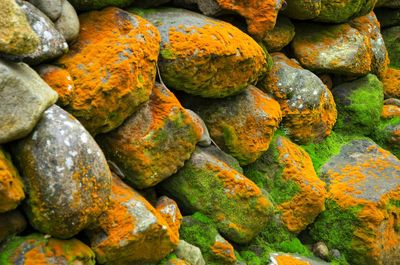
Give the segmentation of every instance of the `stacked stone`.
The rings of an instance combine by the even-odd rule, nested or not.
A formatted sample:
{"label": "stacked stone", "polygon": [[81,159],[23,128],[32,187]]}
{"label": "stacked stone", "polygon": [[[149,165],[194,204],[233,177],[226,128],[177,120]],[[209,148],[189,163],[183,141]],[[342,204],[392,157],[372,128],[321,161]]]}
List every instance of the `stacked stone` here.
{"label": "stacked stone", "polygon": [[375,265],[400,264],[400,3],[396,0],[261,0],[243,1],[221,0],[115,0],[0,0],[0,229],[0,265],[18,264],[197,265],[336,264]]}

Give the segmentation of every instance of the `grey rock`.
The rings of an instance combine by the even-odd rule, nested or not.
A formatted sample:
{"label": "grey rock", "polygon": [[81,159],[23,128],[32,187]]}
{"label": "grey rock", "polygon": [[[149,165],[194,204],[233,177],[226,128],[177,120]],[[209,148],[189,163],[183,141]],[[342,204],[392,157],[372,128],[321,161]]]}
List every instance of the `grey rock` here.
{"label": "grey rock", "polygon": [[316,256],[321,258],[325,260],[329,259],[329,257],[330,253],[328,248],[324,242],[318,241],[320,242],[315,243],[312,250],[313,252]]}
{"label": "grey rock", "polygon": [[201,137],[197,144],[204,147],[209,146],[212,144],[212,140],[210,136],[207,128],[204,122],[198,114],[189,109],[186,109],[186,110],[190,115],[195,122],[201,127],[201,131],[202,131]]}
{"label": "grey rock", "polygon": [[79,19],[75,10],[73,6],[66,0],[64,0],[64,2],[62,6],[62,12],[59,18],[55,22],[55,26],[57,29],[63,36],[67,42],[70,42],[74,40],[78,37],[79,33],[80,27]]}
{"label": "grey rock", "polygon": [[28,0],[31,4],[38,8],[41,11],[48,17],[53,21],[57,20],[60,16],[61,15],[63,3],[66,0]]}
{"label": "grey rock", "polygon": [[16,63],[10,62],[0,59],[0,97],[2,101],[0,105],[0,143],[4,143],[24,137],[30,133],[46,109],[57,101],[58,96],[56,92],[51,89],[39,76],[36,72],[27,65],[23,63]]}
{"label": "grey rock", "polygon": [[183,240],[180,240],[178,245],[175,251],[175,253],[177,257],[189,262],[190,264],[195,265],[204,265],[206,264],[201,252],[199,248],[195,246],[190,244]]}
{"label": "grey rock", "polygon": [[29,198],[25,201],[25,211],[32,226],[42,232],[60,238],[67,238],[71,237],[92,223],[106,208],[111,191],[111,173],[103,154],[93,138],[75,118],[55,105],[47,109],[33,132],[27,137],[15,143],[11,148],[18,168],[26,184],[27,193]]}

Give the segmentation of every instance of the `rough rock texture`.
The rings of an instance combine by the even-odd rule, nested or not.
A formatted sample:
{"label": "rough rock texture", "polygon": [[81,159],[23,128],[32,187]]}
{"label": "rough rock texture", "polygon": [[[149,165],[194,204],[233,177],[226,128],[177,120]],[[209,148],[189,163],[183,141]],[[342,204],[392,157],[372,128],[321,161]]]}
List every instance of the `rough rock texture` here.
{"label": "rough rock texture", "polygon": [[175,201],[171,199],[166,196],[161,196],[157,201],[157,202],[155,206],[156,209],[163,218],[168,224],[168,225],[171,230],[171,237],[174,236],[176,237],[176,241],[174,238],[173,242],[179,241],[179,229],[181,225],[182,219],[182,215],[180,211],[178,206]]}
{"label": "rough rock texture", "polygon": [[399,25],[400,25],[400,9],[380,8],[376,9],[374,11],[380,23],[383,28]]}
{"label": "rough rock texture", "polygon": [[206,265],[204,258],[203,258],[201,250],[197,247],[191,244],[190,244],[184,240],[180,240],[178,245],[175,251],[175,253],[177,257],[187,261],[192,265]]}
{"label": "rough rock texture", "polygon": [[56,102],[57,98],[57,94],[37,75],[37,73],[24,63],[16,63],[10,62],[0,59],[0,97],[2,101],[0,105],[0,143],[4,143],[24,137],[29,134],[42,115],[43,111]]}
{"label": "rough rock texture", "polygon": [[315,20],[317,21],[333,23],[340,23],[348,21],[351,18],[362,16],[369,13],[374,7],[377,1],[378,0],[339,0],[335,1],[327,0],[321,0],[321,8],[320,12],[318,16]]}
{"label": "rough rock texture", "polygon": [[376,128],[374,135],[374,139],[379,144],[389,150],[400,159],[400,104],[385,103],[381,115],[381,120],[380,124]]}
{"label": "rough rock texture", "polygon": [[[156,72],[156,65],[159,48],[159,36],[155,27],[142,18],[130,14],[120,9],[110,7],[99,11],[94,11],[80,15],[81,28],[79,38],[71,47],[71,51],[59,59],[57,63],[69,71],[74,82],[74,94],[69,104],[65,106],[68,111],[80,120],[85,127],[93,134],[107,132],[117,127],[138,108],[138,106],[149,99]],[[63,88],[68,91],[68,86]]]}
{"label": "rough rock texture", "polygon": [[42,12],[49,18],[53,21],[56,21],[61,15],[63,7],[63,3],[67,1],[68,0],[28,0],[28,1]]}
{"label": "rough rock texture", "polygon": [[266,47],[268,51],[272,52],[279,51],[291,42],[295,35],[295,28],[293,24],[290,19],[282,15],[279,15],[275,27],[271,30],[266,32],[262,40],[263,43]]}
{"label": "rough rock texture", "polygon": [[385,42],[386,47],[388,51],[390,60],[390,65],[394,67],[395,68],[400,69],[400,59],[399,61],[400,55],[400,26],[397,26],[393,27],[382,30],[382,34]]}
{"label": "rough rock texture", "polygon": [[328,247],[334,247],[340,250],[351,264],[400,264],[400,240],[399,221],[398,217],[400,213],[400,161],[387,151],[382,149],[370,140],[355,140],[343,146],[338,155],[332,157],[323,167],[320,175],[329,184],[329,191],[327,195],[326,210],[318,218],[312,229],[312,236],[327,243]]}
{"label": "rough rock texture", "polygon": [[13,155],[16,159],[17,165],[26,185],[26,190],[28,197],[25,204],[25,211],[32,226],[42,232],[61,238],[69,238],[88,226],[97,218],[106,207],[111,190],[111,174],[104,156],[95,141],[77,120],[69,114],[57,106],[53,106],[44,112],[43,117],[34,130],[29,136],[19,141],[12,146]]}
{"label": "rough rock texture", "polygon": [[294,233],[298,233],[303,230],[314,221],[318,214],[324,210],[324,203],[326,191],[324,182],[319,179],[316,174],[311,160],[309,156],[305,151],[285,137],[277,136],[273,140],[269,149],[263,156],[254,163],[244,168],[245,175],[255,182],[261,188],[265,189],[271,196],[273,200],[277,205],[277,210],[280,212],[282,221],[289,231]]}
{"label": "rough rock texture", "polygon": [[18,210],[13,210],[5,213],[0,213],[0,242],[25,230],[27,225],[27,222],[25,218],[22,213]]}
{"label": "rough rock texture", "polygon": [[61,15],[59,17],[55,22],[55,26],[57,29],[63,36],[67,42],[70,42],[74,40],[78,37],[80,28],[79,19],[75,10],[71,4],[66,0],[63,0]]}
{"label": "rough rock texture", "polygon": [[294,254],[284,253],[271,253],[270,256],[270,265],[327,265],[332,264],[327,262],[313,258],[310,258]]}
{"label": "rough rock texture", "polygon": [[149,101],[143,105],[117,129],[107,134],[99,135],[98,142],[103,149],[108,159],[114,162],[121,170],[125,177],[125,180],[137,188],[147,188],[155,185],[168,177],[177,171],[191,155],[200,136],[200,132],[197,127],[191,116],[180,104],[174,95],[160,84],[156,84]]}
{"label": "rough rock texture", "polygon": [[235,27],[228,23],[216,20],[184,9],[164,8],[155,10],[136,10],[135,12],[143,16],[159,28],[161,36],[161,48],[159,62],[160,69],[163,80],[169,87],[192,94],[207,97],[221,98],[241,92],[250,84],[255,83],[260,75],[265,72],[267,65],[266,55],[262,48],[250,37]]}
{"label": "rough rock texture", "polygon": [[21,265],[38,264],[43,265],[66,264],[70,264],[95,265],[95,256],[92,250],[82,242],[76,239],[64,240],[49,238],[43,235],[37,233],[26,236],[12,238],[0,247],[0,260],[2,265],[14,265],[16,264]]}
{"label": "rough rock texture", "polygon": [[382,84],[375,75],[370,74],[366,76],[350,82],[347,82],[333,88],[332,92],[334,96],[338,111],[338,117],[335,129],[344,131],[346,133],[358,133],[362,135],[368,135],[372,133],[379,122],[383,104],[383,86]]}
{"label": "rough rock texture", "polygon": [[244,92],[238,95],[222,99],[218,99],[212,100],[208,99],[190,98],[184,103],[200,115],[208,127],[211,137],[220,148],[237,159],[241,165],[245,165],[255,161],[259,157],[268,149],[269,143],[275,131],[279,125],[282,116],[279,104],[272,98],[254,86],[250,86]]}
{"label": "rough rock texture", "polygon": [[133,0],[70,0],[70,3],[74,6],[77,11],[86,11],[91,10],[100,9],[104,7],[111,6],[121,7],[125,7],[133,3],[135,1]]}
{"label": "rough rock texture", "polygon": [[192,213],[198,211],[211,218],[215,223],[219,230],[226,238],[238,243],[243,243],[248,242],[259,232],[264,228],[272,212],[273,207],[266,194],[255,185],[255,184],[212,153],[222,152],[213,147],[203,148],[197,147],[191,158],[186,162],[184,167],[179,170],[177,174],[169,178],[161,184],[163,191],[176,200],[185,212]]}
{"label": "rough rock texture", "polygon": [[179,241],[179,234],[169,228],[168,224],[158,212],[138,193],[121,181],[118,177],[113,176],[112,192],[108,209],[98,218],[97,223],[92,229],[87,231],[87,233],[90,239],[92,248],[96,254],[96,258],[99,264],[119,265],[126,264],[145,264],[157,262],[166,256],[175,248]]}
{"label": "rough rock texture", "polygon": [[286,0],[287,4],[286,8],[284,9],[282,13],[293,19],[306,20],[315,18],[320,14],[321,8],[321,0]]}
{"label": "rough rock texture", "polygon": [[200,138],[197,144],[204,147],[209,146],[212,144],[212,140],[209,134],[208,128],[206,126],[204,122],[198,114],[189,109],[186,109],[186,110],[190,115],[195,123],[197,127],[197,129],[200,133]]}
{"label": "rough rock texture", "polygon": [[378,0],[376,6],[377,7],[385,7],[396,8],[400,8],[400,1],[396,0]]}
{"label": "rough rock texture", "polygon": [[322,81],[314,74],[308,70],[304,69],[294,61],[289,59],[283,53],[272,53],[274,63],[272,69],[265,79],[258,84],[264,91],[271,95],[280,103],[283,119],[281,126],[289,137],[295,141],[302,143],[319,142],[326,138],[330,133],[332,128],[335,123],[337,114],[336,107],[332,94]]}
{"label": "rough rock texture", "polygon": [[390,68],[388,68],[388,69],[385,76],[382,80],[384,91],[384,93],[385,97],[389,98],[393,97],[394,98],[400,99],[400,69]]}
{"label": "rough rock texture", "polygon": [[0,213],[8,211],[16,208],[21,201],[25,198],[24,190],[24,186],[18,172],[12,163],[11,159],[8,153],[7,154],[0,145]]}
{"label": "rough rock texture", "polygon": [[30,53],[36,50],[40,43],[40,41],[38,37],[32,29],[24,13],[15,1],[16,0],[2,0],[0,3],[0,15],[1,19],[0,24],[1,31],[0,32],[0,53],[3,53],[15,55],[21,55]]}

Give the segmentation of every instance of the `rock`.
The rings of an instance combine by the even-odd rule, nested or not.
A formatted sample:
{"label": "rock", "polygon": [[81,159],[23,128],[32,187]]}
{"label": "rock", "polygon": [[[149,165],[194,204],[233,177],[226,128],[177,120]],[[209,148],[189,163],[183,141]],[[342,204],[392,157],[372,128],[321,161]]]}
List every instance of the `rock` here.
{"label": "rock", "polygon": [[177,258],[173,258],[169,260],[168,260],[166,264],[167,265],[193,265],[189,263],[184,260]]}
{"label": "rock", "polygon": [[49,18],[53,21],[56,21],[61,15],[63,7],[63,5],[66,0],[28,0],[28,1],[42,12]]}
{"label": "rock", "polygon": [[313,223],[315,219],[324,209],[324,204],[326,191],[324,182],[319,179],[315,171],[311,160],[309,156],[305,151],[285,137],[280,136],[276,136],[271,143],[271,145],[267,152],[260,157],[256,162],[244,168],[244,174],[253,181],[261,188],[265,189],[270,195],[272,199],[276,204],[276,208],[281,214],[281,220],[288,230],[293,233],[298,233],[305,229],[308,225]]}
{"label": "rock", "polygon": [[18,205],[25,197],[24,190],[24,186],[22,181],[17,170],[12,163],[11,159],[8,153],[7,154],[0,145],[0,213],[6,212],[15,209]]}
{"label": "rock", "polygon": [[398,264],[400,260],[399,252],[400,244],[399,220],[397,217],[400,210],[400,161],[394,156],[381,148],[370,140],[354,140],[343,146],[338,154],[332,156],[322,168],[320,177],[326,181],[329,185],[325,211],[319,217],[312,227],[311,234],[314,239],[324,241],[329,248],[336,248],[343,254],[350,263],[355,265],[362,264]]}
{"label": "rock", "polygon": [[328,248],[324,242],[319,241],[313,245],[313,253],[318,257],[319,257],[324,260],[328,260],[330,256],[330,253]]}
{"label": "rock", "polygon": [[290,18],[302,20],[307,20],[315,18],[320,14],[321,10],[321,0],[286,0],[287,4],[286,8],[281,12]]}
{"label": "rock", "polygon": [[55,26],[57,29],[63,36],[67,42],[70,42],[78,38],[80,27],[78,15],[72,5],[66,0],[63,1],[61,16],[55,21]]}
{"label": "rock", "polygon": [[0,104],[0,144],[12,141],[24,137],[30,133],[46,109],[57,101],[57,95],[30,67],[23,63],[16,63],[10,62],[0,59],[0,97],[2,100],[2,104]]}
{"label": "rock", "polygon": [[336,107],[333,97],[330,91],[318,77],[310,71],[304,69],[298,64],[281,53],[272,54],[274,63],[272,69],[266,77],[266,78],[257,84],[266,92],[274,97],[280,104],[283,118],[281,126],[290,138],[297,142],[302,143],[318,142],[323,140],[330,134],[331,130],[335,123],[337,114]]}
{"label": "rock", "polygon": [[26,226],[27,226],[27,222],[25,218],[22,213],[18,210],[13,210],[8,212],[2,213],[0,213],[0,242],[1,242],[10,237],[20,233],[25,230]]}
{"label": "rock", "polygon": [[177,173],[161,183],[162,191],[175,200],[184,212],[189,213],[193,213],[198,211],[206,215],[213,220],[221,233],[228,239],[238,243],[245,243],[250,241],[259,232],[265,227],[272,213],[273,207],[266,194],[255,185],[255,184],[215,155],[214,152],[222,152],[213,147],[203,148],[197,147],[191,157]]}
{"label": "rock", "polygon": [[368,135],[372,133],[379,122],[381,112],[383,105],[383,86],[382,84],[375,75],[370,74],[366,76],[350,82],[347,82],[333,88],[332,93],[334,96],[338,111],[338,118],[335,127],[336,130],[341,130],[347,133],[358,133],[362,135]]}
{"label": "rock", "polygon": [[42,62],[50,60],[60,56],[68,51],[68,45],[65,40],[63,36],[57,31],[54,25],[50,19],[39,10],[27,1],[18,1],[19,4],[22,10],[25,14],[28,21],[31,27],[35,33],[39,38],[39,44],[36,49],[32,52],[24,54],[5,54],[2,56],[9,60],[16,61],[22,61],[32,65],[40,64]]}
{"label": "rock", "polygon": [[267,31],[265,35],[262,40],[268,51],[271,52],[279,51],[291,42],[295,35],[295,28],[290,19],[282,15],[277,17],[278,18],[275,26],[273,30]]}
{"label": "rock", "polygon": [[385,77],[381,80],[383,84],[384,92],[385,97],[389,98],[391,97],[400,99],[400,69],[390,68],[389,67],[387,71]]}
{"label": "rock", "polygon": [[347,22],[349,19],[365,15],[372,11],[374,7],[377,0],[340,0],[332,2],[331,0],[321,0],[321,9],[318,17],[314,20],[318,21],[332,23],[340,23]]}
{"label": "rock", "polygon": [[125,180],[135,187],[141,189],[153,186],[175,173],[177,169],[183,166],[185,160],[189,159],[191,154],[194,150],[197,141],[200,137],[200,132],[196,130],[196,125],[192,118],[180,104],[174,95],[168,90],[159,84],[155,84],[149,101],[143,105],[117,129],[107,134],[100,135],[97,139],[100,145],[103,149],[108,159],[114,162],[121,170],[125,177]]}
{"label": "rock", "polygon": [[305,257],[299,255],[286,253],[271,253],[270,256],[270,261],[269,265],[289,265],[287,264],[294,265],[327,265],[331,264],[318,259]]}
{"label": "rock", "polygon": [[177,238],[171,241],[175,242],[179,241],[179,229],[181,225],[182,220],[182,216],[178,207],[178,206],[175,201],[165,196],[161,196],[158,200],[155,207],[156,209],[163,218],[167,223],[172,233],[171,234],[171,239],[174,235]]}
{"label": "rock", "polygon": [[400,8],[400,1],[396,0],[378,0],[376,6],[377,7],[383,7],[396,8]]}
{"label": "rock", "polygon": [[400,25],[400,10],[398,9],[384,8],[378,8],[374,10],[374,11],[380,23],[383,28],[399,25]]}
{"label": "rock", "polygon": [[397,59],[400,58],[400,26],[397,26],[393,27],[382,30],[382,33],[386,47],[387,48],[390,60],[390,64],[392,67],[400,69],[400,61]]}
{"label": "rock", "polygon": [[221,98],[240,93],[250,84],[254,84],[262,74],[266,72],[267,64],[266,55],[262,48],[249,36],[230,24],[222,21],[216,20],[187,10],[170,8],[152,10],[135,10],[159,28],[161,36],[161,48],[159,60],[159,64],[162,78],[167,86],[178,90],[182,90],[190,94],[199,95],[203,97]]}
{"label": "rock", "polygon": [[222,237],[214,226],[213,221],[200,213],[196,213],[191,216],[187,216],[183,218],[182,226],[180,232],[181,236],[185,241],[198,247],[201,251],[207,265],[217,265],[221,264],[234,265],[237,259],[235,255],[233,246]]}
{"label": "rock", "polygon": [[176,246],[179,240],[179,234],[175,234],[169,227],[167,223],[157,211],[138,193],[121,181],[117,176],[113,177],[112,191],[109,208],[97,219],[97,224],[91,229],[86,231],[90,239],[91,247],[96,254],[96,258],[99,264],[119,265],[126,264],[154,264],[169,254]]}
{"label": "rock", "polygon": [[220,148],[237,159],[242,166],[253,162],[267,150],[271,139],[281,120],[281,112],[279,104],[272,98],[254,86],[250,86],[244,92],[238,95],[222,99],[212,99],[189,98],[183,104],[198,113],[208,127],[211,137]]}
{"label": "rock", "polygon": [[49,265],[56,264],[70,264],[95,265],[95,256],[92,250],[82,242],[76,239],[62,240],[47,237],[37,233],[26,236],[12,238],[0,247],[0,259],[3,265],[9,265],[22,264],[20,265],[37,264]]}
{"label": "rock", "polygon": [[365,75],[371,71],[372,55],[371,43],[367,36],[364,35],[348,24],[330,25],[325,25],[305,23],[299,23],[296,27],[296,34],[292,43],[294,54],[303,67],[311,71],[319,73],[330,73],[344,75]]}
{"label": "rock", "polygon": [[89,225],[105,210],[111,190],[111,174],[103,154],[94,140],[78,121],[69,114],[57,106],[51,106],[45,113],[33,132],[27,137],[15,143],[12,147],[14,158],[26,185],[26,190],[28,197],[25,204],[25,208],[30,224],[36,229],[44,233],[61,238],[70,238]]}
{"label": "rock", "polygon": [[119,7],[124,7],[128,6],[134,2],[134,0],[93,0],[87,1],[89,0],[70,0],[70,2],[74,7],[77,11],[87,11],[91,10],[100,9],[104,7],[112,6]]}
{"label": "rock", "polygon": [[376,128],[374,134],[374,140],[381,146],[390,151],[396,156],[400,159],[400,105],[389,104],[385,104],[382,111],[381,116],[381,121]]}
{"label": "rock", "polygon": [[206,265],[204,258],[203,258],[201,250],[197,247],[188,243],[184,240],[180,240],[178,245],[175,251],[176,256],[184,260],[186,260],[189,264],[194,265]]}
{"label": "rock", "polygon": [[209,132],[204,122],[198,114],[197,114],[193,111],[189,109],[186,109],[186,110],[191,116],[193,120],[197,125],[197,129],[200,131],[201,131],[201,135],[200,139],[197,144],[204,147],[210,146],[212,144],[212,140],[209,134]]}
{"label": "rock", "polygon": [[[65,107],[69,112],[79,119],[82,123],[92,134],[105,133],[117,127],[145,102],[149,99],[156,72],[156,65],[159,48],[159,36],[155,27],[143,19],[116,8],[111,7],[100,11],[94,11],[80,15],[81,28],[79,38],[72,44],[70,52],[59,59],[57,63],[69,71],[74,83],[75,95]],[[68,86],[63,89],[68,90]]]}
{"label": "rock", "polygon": [[0,15],[1,19],[0,24],[1,31],[0,32],[0,53],[4,53],[14,55],[22,55],[31,53],[35,51],[39,45],[40,41],[38,37],[32,29],[24,13],[15,1],[16,0],[2,0],[0,3]]}

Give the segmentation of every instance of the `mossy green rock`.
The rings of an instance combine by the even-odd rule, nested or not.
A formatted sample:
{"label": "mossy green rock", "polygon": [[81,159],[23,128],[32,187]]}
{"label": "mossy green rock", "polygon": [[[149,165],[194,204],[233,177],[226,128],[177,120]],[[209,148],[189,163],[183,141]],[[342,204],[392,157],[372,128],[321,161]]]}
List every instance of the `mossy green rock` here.
{"label": "mossy green rock", "polygon": [[273,211],[273,207],[266,193],[260,189],[255,184],[215,155],[213,153],[222,151],[212,150],[216,147],[201,148],[197,147],[191,157],[177,173],[161,183],[162,190],[177,201],[178,204],[184,211],[189,213],[200,212],[212,219],[221,234],[228,239],[238,243],[244,243],[248,242],[258,234],[266,226]]}
{"label": "mossy green rock", "polygon": [[320,14],[321,10],[321,0],[286,0],[287,4],[287,7],[281,12],[284,14],[293,19],[306,20],[315,18]]}
{"label": "mossy green rock", "polygon": [[389,28],[383,30],[382,33],[385,42],[389,55],[390,60],[390,64],[392,67],[400,69],[400,59],[399,61],[400,55],[400,26],[397,26]]}
{"label": "mossy green rock", "polygon": [[279,15],[274,29],[266,32],[262,40],[263,43],[269,52],[279,51],[289,44],[295,36],[295,28],[293,24],[289,18],[283,15]]}
{"label": "mossy green rock", "polygon": [[341,130],[347,133],[354,133],[363,135],[367,135],[371,134],[379,123],[383,105],[383,85],[375,75],[369,74],[369,75],[351,82],[344,83],[333,88],[332,92],[334,96],[338,111],[338,117],[337,122],[334,128],[336,130]]}
{"label": "mossy green rock", "polygon": [[334,23],[340,23],[348,21],[349,19],[367,14],[373,9],[377,0],[341,0],[337,1],[325,0],[321,0],[321,9],[320,13],[316,19],[316,21]]}
{"label": "mossy green rock", "polygon": [[61,240],[47,237],[40,234],[31,234],[31,235],[20,237],[14,237],[3,244],[0,248],[0,263],[3,265],[20,265],[39,264],[43,265],[66,264],[70,264],[95,265],[95,255],[91,249],[83,243],[77,239]]}
{"label": "mossy green rock", "polygon": [[74,7],[77,11],[84,11],[100,9],[104,7],[111,6],[121,7],[125,7],[133,3],[135,1],[133,0],[69,0],[69,1]]}

